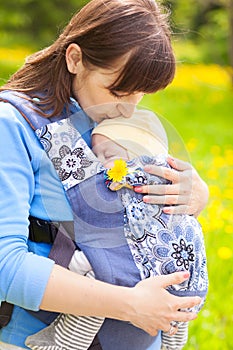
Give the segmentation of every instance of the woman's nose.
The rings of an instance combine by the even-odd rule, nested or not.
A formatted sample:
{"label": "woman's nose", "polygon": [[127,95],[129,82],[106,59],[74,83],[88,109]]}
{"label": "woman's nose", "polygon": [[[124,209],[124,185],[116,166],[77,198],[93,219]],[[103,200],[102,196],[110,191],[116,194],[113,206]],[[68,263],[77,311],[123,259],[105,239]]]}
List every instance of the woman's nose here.
{"label": "woman's nose", "polygon": [[143,97],[144,95],[144,93],[137,93],[127,96],[125,101],[118,104],[117,103],[117,108],[120,113],[121,113],[123,117],[128,118],[130,118],[134,112],[135,110],[136,105],[138,104]]}
{"label": "woman's nose", "polygon": [[135,104],[131,103],[127,103],[126,102],[122,103],[118,103],[116,107],[117,109],[123,117],[128,118],[130,118],[134,112],[135,108]]}

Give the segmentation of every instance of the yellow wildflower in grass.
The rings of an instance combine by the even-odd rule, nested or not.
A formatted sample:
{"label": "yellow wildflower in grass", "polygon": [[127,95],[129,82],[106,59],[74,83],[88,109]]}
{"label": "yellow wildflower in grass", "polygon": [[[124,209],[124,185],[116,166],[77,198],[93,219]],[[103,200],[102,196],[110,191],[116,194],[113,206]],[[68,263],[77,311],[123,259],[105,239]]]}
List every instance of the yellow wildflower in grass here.
{"label": "yellow wildflower in grass", "polygon": [[209,217],[214,221],[212,222],[211,223],[210,229],[212,232],[217,231],[223,231],[224,227],[225,224],[221,218],[216,218],[215,215],[216,211],[214,210],[213,210],[209,212]]}
{"label": "yellow wildflower in grass", "polygon": [[[231,181],[231,185],[232,183],[233,173],[233,169],[229,169],[231,170],[228,170],[227,175]],[[229,163],[228,164],[229,166]],[[230,165],[231,165],[231,164],[230,163]]]}
{"label": "yellow wildflower in grass", "polygon": [[123,178],[127,175],[128,171],[127,165],[125,161],[121,159],[114,161],[114,166],[110,169],[107,172],[107,174],[110,180],[111,180],[114,182],[118,182],[122,181]]}
{"label": "yellow wildflower in grass", "polygon": [[212,185],[212,184],[207,187],[209,187],[209,191],[211,198],[216,197],[220,197],[221,195],[221,190],[219,186],[215,185]]}
{"label": "yellow wildflower in grass", "polygon": [[213,145],[210,150],[211,154],[215,155],[213,156],[217,156],[221,153],[221,149],[219,145]]}
{"label": "yellow wildflower in grass", "polygon": [[225,155],[224,155],[226,163],[230,166],[233,166],[233,149],[226,149],[225,151]]}
{"label": "yellow wildflower in grass", "polygon": [[[225,205],[223,210],[221,214],[222,219],[226,221],[226,224],[229,223],[229,225],[232,224],[232,229],[233,227],[233,221],[232,212],[232,208],[229,208]],[[223,199],[224,197],[224,192],[223,194]],[[233,233],[233,230],[232,231]]]}
{"label": "yellow wildflower in grass", "polygon": [[213,161],[213,166],[217,168],[221,168],[225,166],[226,166],[226,159],[225,161],[224,157],[218,156],[216,156]]}
{"label": "yellow wildflower in grass", "polygon": [[224,197],[224,198],[232,200],[233,198],[233,189],[229,188],[228,188],[226,189],[225,189],[223,193]]}
{"label": "yellow wildflower in grass", "polygon": [[225,230],[226,233],[229,234],[233,234],[233,225],[226,225]]}
{"label": "yellow wildflower in grass", "polygon": [[[199,87],[202,85],[216,87],[225,88],[231,86],[231,79],[228,69],[215,64],[209,65],[200,64],[196,65],[186,65],[188,64],[182,65],[178,65],[176,76],[172,83],[172,86],[184,88],[189,89],[194,89]],[[220,96],[215,95],[218,97]]]}
{"label": "yellow wildflower in grass", "polygon": [[196,169],[199,171],[205,169],[205,164],[203,160],[197,160],[195,164]]}
{"label": "yellow wildflower in grass", "polygon": [[195,150],[197,146],[198,142],[199,141],[195,138],[192,138],[187,142],[186,146],[188,151],[191,152]]}
{"label": "yellow wildflower in grass", "polygon": [[219,173],[217,169],[211,168],[207,171],[207,175],[209,179],[214,180],[218,179],[220,174]]}
{"label": "yellow wildflower in grass", "polygon": [[228,248],[230,247],[223,246],[219,248],[217,253],[218,253],[219,258],[225,260],[230,259],[233,255],[232,249]]}
{"label": "yellow wildflower in grass", "polygon": [[198,218],[198,220],[201,225],[202,229],[205,234],[209,232],[209,226],[210,228],[209,219],[202,215],[201,214]]}
{"label": "yellow wildflower in grass", "polygon": [[23,64],[23,61],[24,63],[26,57],[31,54],[31,51],[29,49],[25,48],[8,48],[0,47],[0,62],[6,62],[14,64]]}

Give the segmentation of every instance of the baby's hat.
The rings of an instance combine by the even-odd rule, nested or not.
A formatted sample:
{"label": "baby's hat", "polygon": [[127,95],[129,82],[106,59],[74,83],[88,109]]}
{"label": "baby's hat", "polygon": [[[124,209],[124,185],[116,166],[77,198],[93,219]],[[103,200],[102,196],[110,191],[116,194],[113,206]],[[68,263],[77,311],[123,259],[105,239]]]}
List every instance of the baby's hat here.
{"label": "baby's hat", "polygon": [[105,136],[127,150],[130,159],[143,155],[154,156],[158,154],[168,154],[168,143],[166,133],[158,117],[153,112],[146,110],[141,110],[137,109],[130,118],[121,117],[103,120],[100,124],[96,126],[91,134],[100,134]]}

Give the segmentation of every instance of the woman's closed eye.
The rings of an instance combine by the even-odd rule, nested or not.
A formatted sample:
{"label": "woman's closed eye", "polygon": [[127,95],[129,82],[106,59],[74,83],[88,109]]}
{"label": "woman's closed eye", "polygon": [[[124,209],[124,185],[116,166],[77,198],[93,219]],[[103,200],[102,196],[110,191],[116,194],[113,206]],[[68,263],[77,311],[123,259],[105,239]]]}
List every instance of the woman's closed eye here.
{"label": "woman's closed eye", "polygon": [[109,90],[110,94],[116,98],[119,99],[121,99],[127,96],[129,95],[126,93],[125,94],[123,93],[117,92],[113,90]]}

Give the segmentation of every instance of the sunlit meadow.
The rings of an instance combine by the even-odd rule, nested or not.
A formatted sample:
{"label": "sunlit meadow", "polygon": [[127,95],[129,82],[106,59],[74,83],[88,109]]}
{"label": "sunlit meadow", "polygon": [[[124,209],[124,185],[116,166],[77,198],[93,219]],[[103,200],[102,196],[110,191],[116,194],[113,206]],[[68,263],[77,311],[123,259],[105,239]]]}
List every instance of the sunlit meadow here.
{"label": "sunlit meadow", "polygon": [[[190,324],[189,341],[184,350],[233,350],[233,339],[232,335],[233,323],[233,210],[232,202],[233,194],[233,148],[232,137],[233,91],[228,69],[213,65],[208,66],[200,65],[187,65],[183,64],[178,66],[176,77],[173,83],[166,90],[150,96],[145,96],[141,104],[142,106],[152,110],[161,116],[161,120],[166,126],[170,140],[170,153],[191,162],[209,186],[210,196],[209,203],[199,218],[204,230],[207,253],[210,284],[206,303],[198,318]],[[4,82],[10,74],[22,64],[24,57],[31,53],[26,49],[6,49],[0,48],[0,84]]]}

